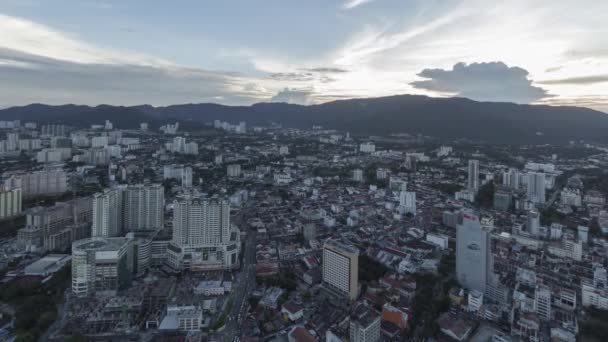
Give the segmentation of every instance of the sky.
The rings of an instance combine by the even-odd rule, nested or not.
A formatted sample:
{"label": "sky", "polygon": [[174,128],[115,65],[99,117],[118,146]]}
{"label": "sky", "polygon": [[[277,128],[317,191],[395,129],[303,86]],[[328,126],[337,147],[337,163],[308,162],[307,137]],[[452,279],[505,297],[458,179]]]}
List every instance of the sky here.
{"label": "sky", "polygon": [[64,103],[129,105],[150,104],[157,106],[184,103],[212,102],[231,105],[247,105],[258,102],[281,102],[313,104],[342,99],[407,94],[418,94],[438,97],[459,96],[481,101],[504,101],[524,103],[583,106],[608,112],[608,1],[588,0],[512,0],[506,1],[466,0],[254,0],[0,0],[0,107],[37,103],[60,104]]}

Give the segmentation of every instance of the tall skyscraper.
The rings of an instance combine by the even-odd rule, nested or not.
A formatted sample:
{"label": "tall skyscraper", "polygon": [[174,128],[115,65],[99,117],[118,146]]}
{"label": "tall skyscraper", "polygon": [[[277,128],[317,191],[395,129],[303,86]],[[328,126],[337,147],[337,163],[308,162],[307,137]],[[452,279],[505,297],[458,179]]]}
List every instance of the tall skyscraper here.
{"label": "tall skyscraper", "polygon": [[477,216],[465,212],[462,216],[462,223],[457,225],[456,249],[456,271],[457,279],[461,286],[470,290],[476,290],[484,293],[487,279],[489,266],[491,265],[490,236],[489,232],[482,228]]}
{"label": "tall skyscraper", "polygon": [[169,256],[169,264],[176,269],[206,270],[211,269],[229,269],[238,265],[239,237],[238,229],[232,229],[230,223],[230,206],[228,201],[223,199],[201,199],[188,195],[183,198],[177,199],[174,203],[173,230],[173,238],[168,248]]}
{"label": "tall skyscraper", "polygon": [[138,185],[120,186],[104,190],[104,192],[95,194],[93,198],[93,217],[92,236],[107,237],[113,237],[122,235],[124,230],[130,231],[159,229],[163,227],[164,201],[164,190],[163,186],[159,184],[145,185],[140,184]]}
{"label": "tall skyscraper", "polygon": [[528,200],[534,203],[539,204],[545,204],[545,189],[546,185],[545,180],[545,174],[540,172],[529,172],[527,175],[527,190]]}
{"label": "tall skyscraper", "polygon": [[468,176],[467,189],[471,191],[475,192],[478,190],[479,186],[479,161],[477,160],[472,159],[468,161]]}
{"label": "tall skyscraper", "polygon": [[123,204],[125,189],[124,187],[115,187],[117,188],[107,189],[100,193],[96,193],[93,198],[93,211],[92,234],[93,237],[114,237],[118,236],[122,233],[123,223]]}
{"label": "tall skyscraper", "polygon": [[126,220],[126,229],[130,231],[146,229],[159,229],[163,227],[164,201],[164,188],[161,184],[143,185],[131,185],[127,189],[125,206]]}
{"label": "tall skyscraper", "polygon": [[329,240],[324,244],[323,253],[323,266],[322,270],[323,282],[324,287],[333,292],[337,292],[340,295],[346,297],[352,301],[356,299],[359,293],[358,280],[358,264],[359,250],[355,247],[338,240]]}

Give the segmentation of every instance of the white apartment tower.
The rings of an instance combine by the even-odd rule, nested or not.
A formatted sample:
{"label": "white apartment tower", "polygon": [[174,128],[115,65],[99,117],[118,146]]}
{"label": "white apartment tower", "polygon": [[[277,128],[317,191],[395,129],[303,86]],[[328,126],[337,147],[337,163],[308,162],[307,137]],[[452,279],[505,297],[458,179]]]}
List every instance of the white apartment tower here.
{"label": "white apartment tower", "polygon": [[173,237],[168,249],[169,255],[169,264],[175,269],[207,270],[216,269],[230,269],[238,265],[238,256],[240,243],[238,229],[232,229],[230,222],[230,206],[228,201],[224,199],[194,198],[188,195],[174,201]]}
{"label": "white apartment tower", "polygon": [[129,186],[127,190],[125,211],[126,217],[126,229],[130,231],[143,230],[141,229],[152,230],[161,229],[163,226],[164,200],[164,189],[161,184],[143,185],[137,185]]}
{"label": "white apartment tower", "polygon": [[232,164],[227,166],[227,173],[228,177],[240,177],[241,173],[241,166],[238,164]]}
{"label": "white apartment tower", "polygon": [[125,189],[120,187],[108,189],[101,193],[96,193],[93,198],[93,210],[92,237],[114,237],[118,236],[122,233],[123,223],[123,200]]}
{"label": "white apartment tower", "polygon": [[22,210],[22,191],[20,188],[10,189],[4,189],[0,186],[0,219],[11,217],[20,214]]}
{"label": "white apartment tower", "polygon": [[479,187],[479,161],[477,160],[472,159],[468,161],[468,176],[467,189],[476,193]]}
{"label": "white apartment tower", "polygon": [[415,215],[416,213],[416,194],[415,192],[407,191],[401,191],[399,195],[399,199],[400,205],[403,209],[405,213],[411,213]]}
{"label": "white apartment tower", "polygon": [[540,172],[529,172],[527,175],[527,192],[528,200],[536,204],[545,204],[545,191],[546,185],[545,178],[545,174]]}

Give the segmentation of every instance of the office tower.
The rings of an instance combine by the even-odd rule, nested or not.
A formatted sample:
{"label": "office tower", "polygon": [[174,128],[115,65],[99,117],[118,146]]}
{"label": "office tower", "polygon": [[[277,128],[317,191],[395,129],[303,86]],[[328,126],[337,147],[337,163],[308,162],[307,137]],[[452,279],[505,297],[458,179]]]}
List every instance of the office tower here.
{"label": "office tower", "polygon": [[0,187],[0,219],[12,217],[17,215],[21,213],[22,209],[22,190],[19,188],[7,189],[3,187]]}
{"label": "office tower", "polygon": [[240,177],[241,173],[241,166],[238,164],[232,164],[227,166],[227,173],[228,177]]}
{"label": "office tower", "polygon": [[174,201],[173,232],[173,237],[168,249],[170,266],[176,269],[205,270],[216,269],[229,269],[238,265],[238,255],[240,243],[238,229],[232,229],[230,222],[230,206],[228,201],[224,199],[203,199],[187,195]]}
{"label": "office tower", "polygon": [[331,291],[352,301],[358,297],[359,290],[358,283],[358,264],[359,250],[355,247],[338,240],[329,240],[325,242],[323,250],[323,265],[322,272],[323,286]]}
{"label": "office tower", "polygon": [[123,222],[123,204],[125,189],[122,187],[115,187],[117,188],[107,189],[100,193],[96,193],[93,198],[92,237],[115,237],[122,234]]}
{"label": "office tower", "polygon": [[415,215],[416,213],[416,194],[415,192],[405,191],[401,191],[399,197],[400,206],[404,208],[404,212],[407,213],[411,213]]}
{"label": "office tower", "polygon": [[536,204],[545,204],[545,188],[546,187],[545,180],[545,174],[537,172],[529,172],[527,175],[527,192],[528,200]]}
{"label": "office tower", "polygon": [[547,320],[551,320],[551,290],[547,286],[541,285],[537,285],[535,289],[535,295],[534,308],[536,312],[542,319]]}
{"label": "office tower", "polygon": [[485,292],[488,270],[491,264],[490,237],[489,231],[483,230],[477,216],[465,212],[462,216],[462,223],[457,225],[456,249],[456,271],[457,279],[461,286],[469,290],[476,290],[481,292]]}
{"label": "office tower", "polygon": [[363,180],[363,170],[359,169],[355,169],[354,171],[353,169],[353,181],[360,182],[364,181]]}
{"label": "office tower", "polygon": [[94,237],[75,241],[72,245],[72,292],[78,297],[85,297],[95,295],[105,295],[110,296],[115,295],[116,291],[128,287],[131,283],[133,272],[133,245],[131,239],[120,237],[109,238],[99,237]]}
{"label": "office tower", "polygon": [[140,130],[145,131],[149,130],[148,129],[148,123],[140,123]]}
{"label": "office tower", "polygon": [[468,174],[467,189],[476,193],[479,187],[479,161],[477,160],[469,160],[468,163]]}
{"label": "office tower", "polygon": [[350,324],[349,328],[350,342],[375,342],[380,341],[381,333],[381,316],[372,309],[365,306],[365,305],[361,305],[355,309],[350,318]]}
{"label": "office tower", "polygon": [[164,200],[164,187],[160,184],[144,185],[140,184],[138,185],[132,185],[127,188],[125,206],[125,221],[127,231],[146,230],[154,230],[163,228]]}
{"label": "office tower", "polygon": [[539,233],[540,223],[540,215],[538,211],[534,210],[531,210],[528,212],[526,228],[531,235],[535,237],[538,237]]}

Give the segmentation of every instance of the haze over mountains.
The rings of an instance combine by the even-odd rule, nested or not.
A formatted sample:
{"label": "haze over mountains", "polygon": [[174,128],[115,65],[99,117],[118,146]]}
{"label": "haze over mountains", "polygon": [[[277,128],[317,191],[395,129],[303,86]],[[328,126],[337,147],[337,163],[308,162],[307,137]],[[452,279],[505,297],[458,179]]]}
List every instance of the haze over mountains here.
{"label": "haze over mountains", "polygon": [[128,107],[102,105],[94,107],[70,104],[58,106],[37,104],[0,110],[0,120],[19,119],[23,121],[58,122],[79,126],[103,123],[107,118],[120,128],[137,128],[140,122],[148,122],[154,127],[162,123],[178,120],[204,123],[217,119],[231,122],[246,121],[249,125],[266,124],[272,121],[281,123],[285,126],[308,128],[315,124],[363,135],[398,133],[422,134],[445,139],[463,138],[494,143],[563,143],[573,140],[581,140],[603,142],[608,141],[608,114],[590,109],[577,107],[559,107],[539,105],[521,105],[510,103],[478,102],[463,98],[436,98],[414,95],[399,95],[385,97],[342,100],[315,105],[306,106],[282,103],[260,103],[249,106],[228,106],[209,103],[175,105],[163,107],[154,107],[147,105]]}

